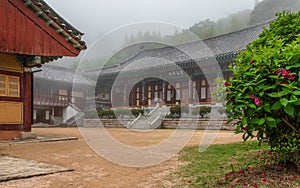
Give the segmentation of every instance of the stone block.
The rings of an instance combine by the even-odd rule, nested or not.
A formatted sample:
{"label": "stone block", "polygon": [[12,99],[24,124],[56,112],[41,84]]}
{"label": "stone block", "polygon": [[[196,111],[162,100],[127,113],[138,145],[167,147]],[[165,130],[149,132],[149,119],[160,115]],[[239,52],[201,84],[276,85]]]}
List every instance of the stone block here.
{"label": "stone block", "polygon": [[36,137],[38,136],[34,133],[30,132],[20,132],[20,135],[19,136],[21,140],[34,139],[38,138]]}

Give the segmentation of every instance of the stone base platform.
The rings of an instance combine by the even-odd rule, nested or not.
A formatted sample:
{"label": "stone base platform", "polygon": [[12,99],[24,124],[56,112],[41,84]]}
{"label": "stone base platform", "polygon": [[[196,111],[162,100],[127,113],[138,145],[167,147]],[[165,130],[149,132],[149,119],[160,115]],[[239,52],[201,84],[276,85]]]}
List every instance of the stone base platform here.
{"label": "stone base platform", "polygon": [[29,160],[18,158],[7,156],[1,156],[0,154],[0,182],[19,179],[27,178],[44,175],[62,172],[74,171],[70,169],[54,165],[39,162],[31,160]]}

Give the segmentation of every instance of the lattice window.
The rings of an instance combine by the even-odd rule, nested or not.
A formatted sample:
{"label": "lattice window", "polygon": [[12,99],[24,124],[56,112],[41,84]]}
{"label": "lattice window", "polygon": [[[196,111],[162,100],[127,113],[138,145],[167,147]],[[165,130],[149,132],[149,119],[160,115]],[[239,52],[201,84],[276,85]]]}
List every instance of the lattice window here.
{"label": "lattice window", "polygon": [[6,76],[2,75],[0,75],[0,96],[6,96]]}
{"label": "lattice window", "polygon": [[20,97],[20,78],[15,76],[11,76],[5,75],[0,74],[0,96],[13,97]]}

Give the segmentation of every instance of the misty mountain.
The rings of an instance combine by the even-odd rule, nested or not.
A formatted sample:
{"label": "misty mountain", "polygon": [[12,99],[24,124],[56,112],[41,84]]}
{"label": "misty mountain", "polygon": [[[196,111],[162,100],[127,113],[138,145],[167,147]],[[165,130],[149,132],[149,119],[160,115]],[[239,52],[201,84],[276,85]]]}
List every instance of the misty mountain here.
{"label": "misty mountain", "polygon": [[[190,41],[188,33],[191,32],[198,36],[201,40],[210,37],[226,33],[245,28],[246,27],[264,22],[276,18],[276,12],[287,11],[295,12],[300,10],[300,0],[264,0],[257,4],[253,10],[244,10],[230,15],[224,18],[214,21],[208,19],[199,21],[190,27],[179,32],[177,31],[171,35],[163,35],[159,32],[154,32],[150,33],[149,31],[141,32],[127,36],[123,39],[124,43],[132,43],[140,41],[157,41],[153,39],[159,39],[162,43],[171,44],[175,42],[176,44],[183,43]],[[111,66],[119,63],[143,49],[156,48],[160,46],[148,43],[150,44],[139,44],[128,47],[119,51],[112,57],[108,60],[106,55],[99,57],[99,50],[94,52],[90,52],[89,56],[94,57],[84,63],[86,68],[89,69],[97,67],[104,64],[107,66]],[[52,64],[59,66],[76,67],[78,64],[83,54],[76,58],[64,58]],[[101,35],[96,36],[98,37],[87,37],[89,43],[90,43]],[[105,44],[106,48],[111,44]],[[108,49],[102,49],[100,51],[110,50]],[[95,57],[92,55],[95,54]]]}
{"label": "misty mountain", "polygon": [[250,24],[252,25],[264,22],[276,18],[276,13],[279,12],[286,11],[295,12],[300,10],[300,0],[265,0],[259,3],[258,3],[254,10],[252,11],[251,15]]}
{"label": "misty mountain", "polygon": [[212,21],[208,19],[197,23],[190,27],[188,30],[192,32],[202,39],[222,34],[242,29],[250,25],[250,18],[251,10],[244,10],[230,15],[224,18],[220,19],[216,21]]}

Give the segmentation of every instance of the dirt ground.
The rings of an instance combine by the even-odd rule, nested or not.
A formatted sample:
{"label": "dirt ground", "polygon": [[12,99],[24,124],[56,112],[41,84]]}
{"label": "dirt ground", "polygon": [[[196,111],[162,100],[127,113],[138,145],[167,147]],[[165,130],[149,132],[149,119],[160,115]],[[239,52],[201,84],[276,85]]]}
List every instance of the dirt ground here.
{"label": "dirt ground", "polygon": [[[49,142],[39,143],[17,144],[6,146],[0,146],[0,153],[11,156],[34,160],[73,169],[75,170],[71,172],[59,173],[43,176],[28,178],[29,179],[14,180],[0,183],[0,187],[38,187],[53,187],[57,188],[64,187],[176,187],[181,178],[175,176],[176,172],[184,163],[178,159],[178,155],[166,161],[155,166],[140,168],[127,167],[118,165],[110,162],[97,155],[85,142],[77,128],[35,128],[31,131],[40,135],[65,136],[74,136],[80,139],[73,141]],[[110,129],[109,132],[114,138],[126,144],[138,147],[143,147],[156,144],[166,139],[172,134],[174,130],[157,130],[147,133],[136,132],[125,129]],[[241,136],[229,131],[220,131],[213,144],[238,142],[242,141]],[[196,131],[188,145],[198,145],[201,141],[204,131]]]}

